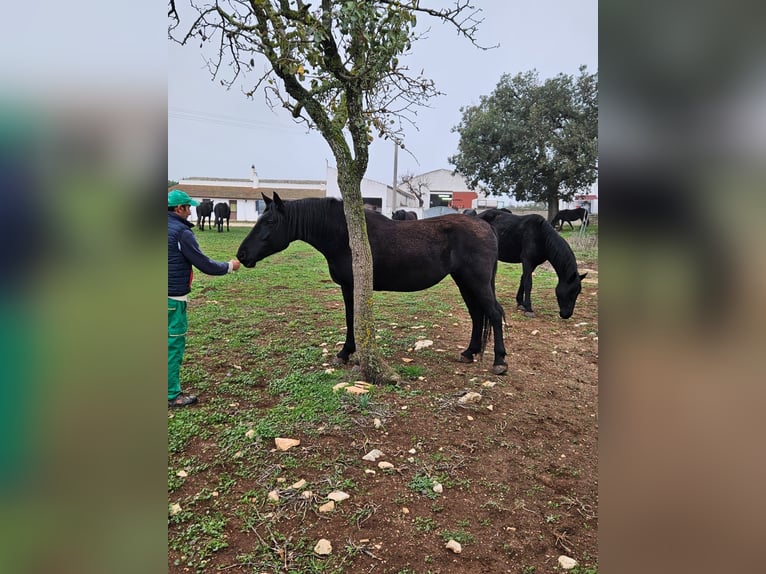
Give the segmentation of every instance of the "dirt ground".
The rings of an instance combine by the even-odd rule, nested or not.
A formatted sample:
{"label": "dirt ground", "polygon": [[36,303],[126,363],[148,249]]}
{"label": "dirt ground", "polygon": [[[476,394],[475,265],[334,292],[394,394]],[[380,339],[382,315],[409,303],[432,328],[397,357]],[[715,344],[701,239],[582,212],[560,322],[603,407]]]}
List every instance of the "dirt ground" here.
{"label": "dirt ground", "polygon": [[[345,489],[352,497],[339,503],[334,513],[317,513],[316,506],[325,500],[313,499],[314,504],[286,503],[276,511],[266,504],[250,502],[246,511],[263,519],[250,524],[236,507],[226,509],[235,518],[225,530],[228,547],[218,550],[204,568],[204,572],[302,572],[487,574],[492,573],[537,574],[563,571],[556,560],[563,554],[578,561],[574,572],[596,574],[598,565],[598,292],[597,265],[592,264],[571,320],[559,320],[552,288],[541,294],[538,306],[548,311],[530,319],[514,309],[512,288],[497,292],[507,314],[506,344],[509,373],[501,376],[492,375],[490,353],[484,363],[467,365],[456,362],[469,322],[468,313],[457,313],[454,323],[429,326],[429,337],[435,339],[432,352],[402,354],[397,360],[422,367],[423,378],[403,381],[399,389],[374,389],[380,428],[370,420],[359,421],[353,432],[327,427],[289,451],[297,469],[280,464],[286,453],[264,449],[268,470],[254,480],[266,489],[279,477],[285,477],[285,486],[302,477],[314,488],[316,496],[330,490],[326,466],[310,463],[317,460],[332,461],[337,473],[355,487]],[[324,538],[333,543],[331,557],[306,559],[314,548],[307,543]],[[412,486],[425,476],[443,478],[442,494]],[[361,457],[376,447],[394,467],[387,471]],[[188,572],[179,553],[169,550],[168,572]],[[202,437],[189,445],[188,454],[204,460],[208,446]],[[481,402],[468,406],[459,405],[458,398],[469,390],[482,394]],[[255,548],[269,548],[276,560],[270,566],[256,558]],[[201,490],[200,482],[188,479],[175,498]],[[445,548],[445,540],[451,537],[463,543],[459,555]],[[236,486],[239,492],[228,500],[248,500],[245,486]],[[210,499],[210,510],[217,509],[218,500]]]}

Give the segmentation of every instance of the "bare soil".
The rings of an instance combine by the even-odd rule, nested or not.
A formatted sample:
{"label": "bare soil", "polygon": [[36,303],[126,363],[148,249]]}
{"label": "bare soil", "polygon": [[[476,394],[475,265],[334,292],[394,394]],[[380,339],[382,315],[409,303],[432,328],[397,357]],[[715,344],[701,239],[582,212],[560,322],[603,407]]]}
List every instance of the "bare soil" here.
{"label": "bare soil", "polygon": [[[264,444],[265,474],[238,483],[224,510],[231,519],[226,529],[227,547],[217,551],[203,569],[207,572],[304,572],[485,574],[490,573],[538,574],[561,571],[556,559],[563,554],[578,560],[578,572],[597,572],[598,560],[598,286],[596,264],[592,264],[571,320],[559,320],[553,290],[538,288],[537,318],[527,318],[514,306],[515,284],[498,288],[498,296],[506,311],[509,373],[499,376],[491,374],[491,353],[483,362],[466,365],[455,361],[470,328],[467,313],[456,311],[453,323],[428,326],[435,345],[426,351],[406,353],[394,360],[422,367],[422,379],[404,380],[399,388],[376,388],[373,394],[381,429],[368,416],[352,429],[325,428],[313,436],[297,436],[302,444],[285,453]],[[278,477],[284,477],[287,485],[303,477],[313,487],[315,499],[284,501],[278,510],[264,502],[247,499],[247,490],[271,486]],[[356,484],[345,489],[352,497],[337,504],[335,512],[323,514],[315,510],[331,487],[327,465],[315,463],[332,461],[335,474]],[[412,482],[423,476],[444,477],[441,495],[415,489]],[[306,565],[314,541],[328,538],[334,547],[331,557],[311,559],[311,570]],[[361,457],[376,447],[395,468],[385,471]],[[175,498],[199,492],[207,475],[187,479]],[[275,559],[271,567],[255,558],[248,563],[240,557],[268,546]],[[187,454],[205,461],[210,445],[202,437],[191,442]],[[469,390],[483,394],[479,404],[461,407],[456,400]],[[174,573],[194,571],[177,563],[181,555],[170,550],[167,571]],[[451,532],[463,541],[461,554],[455,554],[444,547]],[[402,310],[401,329],[417,323]],[[282,464],[287,455],[299,462],[296,469]],[[210,498],[210,510],[220,509],[220,501]],[[261,517],[248,526],[245,515]]]}

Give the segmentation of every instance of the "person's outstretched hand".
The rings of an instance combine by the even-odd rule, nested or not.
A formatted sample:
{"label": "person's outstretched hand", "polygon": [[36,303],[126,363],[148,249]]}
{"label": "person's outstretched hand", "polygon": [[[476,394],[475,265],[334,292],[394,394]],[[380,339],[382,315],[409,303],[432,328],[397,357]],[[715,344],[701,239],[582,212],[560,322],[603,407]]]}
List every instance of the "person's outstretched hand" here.
{"label": "person's outstretched hand", "polygon": [[240,263],[236,258],[229,261],[232,265],[232,269],[233,271],[237,271],[240,267]]}

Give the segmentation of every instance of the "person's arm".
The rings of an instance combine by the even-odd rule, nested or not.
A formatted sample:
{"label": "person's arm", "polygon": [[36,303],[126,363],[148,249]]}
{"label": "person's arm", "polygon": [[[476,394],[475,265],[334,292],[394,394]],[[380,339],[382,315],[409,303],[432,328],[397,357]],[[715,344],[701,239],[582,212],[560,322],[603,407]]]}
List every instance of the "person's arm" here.
{"label": "person's arm", "polygon": [[227,262],[221,262],[215,261],[207,257],[201,250],[192,231],[186,230],[180,234],[179,242],[183,255],[190,261],[192,265],[204,273],[211,275],[224,275],[236,269],[240,266],[234,264],[234,260]]}

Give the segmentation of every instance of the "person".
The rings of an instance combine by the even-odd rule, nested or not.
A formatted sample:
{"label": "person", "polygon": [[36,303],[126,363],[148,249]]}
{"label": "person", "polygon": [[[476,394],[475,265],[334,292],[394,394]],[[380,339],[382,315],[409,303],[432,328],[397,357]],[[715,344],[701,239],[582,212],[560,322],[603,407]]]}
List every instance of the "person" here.
{"label": "person", "polygon": [[191,214],[191,206],[198,206],[199,202],[193,199],[183,191],[177,189],[168,193],[168,407],[183,407],[199,402],[196,396],[182,393],[180,382],[180,371],[186,344],[187,320],[187,296],[190,291],[193,278],[193,266],[209,275],[224,275],[240,268],[240,263],[236,258],[224,263],[212,260],[203,253],[191,228],[195,225],[188,221]]}

